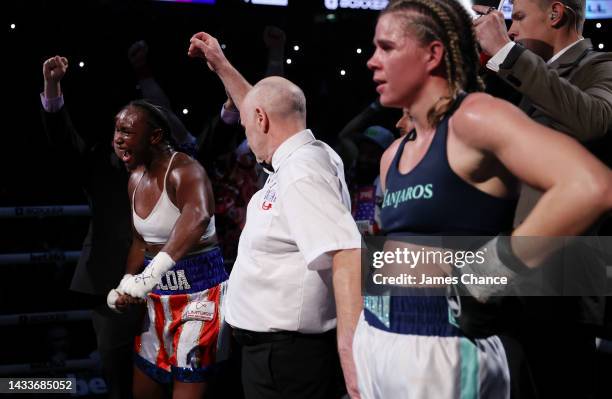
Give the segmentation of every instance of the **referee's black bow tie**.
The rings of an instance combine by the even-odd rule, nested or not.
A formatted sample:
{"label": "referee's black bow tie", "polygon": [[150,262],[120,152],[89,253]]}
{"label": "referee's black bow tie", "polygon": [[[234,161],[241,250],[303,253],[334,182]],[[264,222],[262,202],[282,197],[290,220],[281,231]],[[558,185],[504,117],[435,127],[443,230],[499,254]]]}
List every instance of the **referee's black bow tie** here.
{"label": "referee's black bow tie", "polygon": [[265,162],[260,162],[261,166],[267,171],[271,173],[274,173],[274,169],[271,164],[269,164]]}

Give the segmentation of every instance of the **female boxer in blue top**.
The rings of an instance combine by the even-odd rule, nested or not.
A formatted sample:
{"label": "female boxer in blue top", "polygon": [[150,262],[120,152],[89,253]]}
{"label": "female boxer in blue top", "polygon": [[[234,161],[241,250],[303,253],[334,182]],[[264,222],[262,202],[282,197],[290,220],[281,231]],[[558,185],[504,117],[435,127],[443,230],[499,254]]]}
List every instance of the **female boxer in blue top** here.
{"label": "female boxer in blue top", "polygon": [[[396,236],[432,236],[447,235],[493,236],[511,229],[520,179],[546,193],[528,218],[512,234],[518,236],[579,235],[612,205],[611,172],[570,138],[533,122],[519,110],[508,103],[479,92],[483,87],[477,76],[478,57],[469,15],[456,0],[392,0],[378,19],[374,41],[376,49],[367,66],[373,71],[381,103],[385,106],[405,108],[416,124],[413,133],[398,139],[381,158],[381,180],[386,191],[381,216],[383,229],[388,235],[388,245],[413,248],[409,243],[389,243]],[[442,285],[425,283],[409,288],[410,296],[366,297],[364,311],[356,329],[353,347],[360,393],[363,398],[464,398],[468,397],[509,398],[509,373],[504,351],[498,337],[470,340],[449,319],[449,311]],[[420,275],[441,277],[448,276],[453,266],[422,264],[413,269]],[[513,274],[498,259],[487,259],[485,267],[496,267],[495,272]],[[489,252],[495,256],[500,241],[492,239]],[[486,300],[488,292],[473,291],[478,300]],[[523,267],[531,267],[528,256]]]}

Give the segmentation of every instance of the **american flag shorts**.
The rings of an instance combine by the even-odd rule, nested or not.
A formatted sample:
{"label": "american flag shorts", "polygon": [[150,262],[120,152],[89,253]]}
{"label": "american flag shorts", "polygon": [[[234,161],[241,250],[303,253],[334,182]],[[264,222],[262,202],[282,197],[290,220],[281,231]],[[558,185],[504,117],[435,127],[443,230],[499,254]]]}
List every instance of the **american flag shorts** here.
{"label": "american flag shorts", "polygon": [[223,324],[222,303],[228,276],[224,268],[222,255],[218,247],[208,251],[183,258],[163,276],[156,289],[149,293],[147,299],[147,313],[144,320],[142,332],[135,340],[135,364],[146,374],[157,382],[167,383],[173,380],[184,382],[201,382],[206,380],[214,370],[221,344],[220,329]]}

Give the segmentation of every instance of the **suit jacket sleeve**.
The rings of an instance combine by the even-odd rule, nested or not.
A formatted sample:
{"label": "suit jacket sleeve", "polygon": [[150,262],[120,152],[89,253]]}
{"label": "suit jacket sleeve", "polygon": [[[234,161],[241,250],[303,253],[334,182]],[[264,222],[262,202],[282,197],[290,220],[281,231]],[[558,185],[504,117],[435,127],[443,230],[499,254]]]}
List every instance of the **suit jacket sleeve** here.
{"label": "suit jacket sleeve", "polygon": [[561,130],[583,142],[603,137],[607,131],[612,130],[612,55],[607,53],[599,53],[590,59],[582,68],[588,68],[588,73],[579,87],[559,75],[558,71],[546,64],[542,58],[521,46],[514,46],[504,63],[500,65],[499,75],[530,101],[538,109],[550,119],[550,126],[556,129]]}
{"label": "suit jacket sleeve", "polygon": [[52,113],[41,110],[43,125],[50,146],[55,150],[59,151],[66,156],[76,157],[80,159],[91,149],[91,145],[87,143],[84,137],[79,134],[73,125],[69,114],[65,106],[60,111]]}

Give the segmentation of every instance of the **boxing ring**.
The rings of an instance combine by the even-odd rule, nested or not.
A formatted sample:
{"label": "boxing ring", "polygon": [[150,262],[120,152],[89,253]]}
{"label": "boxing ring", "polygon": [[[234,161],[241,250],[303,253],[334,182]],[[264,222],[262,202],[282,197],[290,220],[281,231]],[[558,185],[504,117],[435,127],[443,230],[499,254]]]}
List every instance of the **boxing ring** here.
{"label": "boxing ring", "polygon": [[[46,327],[54,325],[68,326],[84,322],[90,324],[91,318],[91,310],[73,310],[59,309],[52,311],[38,311],[19,313],[14,313],[15,307],[8,301],[6,314],[0,314],[0,326],[5,332],[8,327],[20,331],[28,331],[25,329],[37,329],[38,336],[42,334]],[[97,373],[100,369],[100,361],[96,358],[77,358],[73,359],[42,361],[29,361],[5,363],[4,356],[0,356],[0,377],[29,376],[35,375],[46,376],[50,374],[84,371]],[[74,264],[78,261],[81,251],[76,249],[64,250],[58,249],[44,251],[0,253],[0,270],[18,266],[22,268],[42,267],[48,265],[63,269],[68,265]],[[60,219],[66,217],[87,217],[91,215],[89,205],[40,205],[42,206],[0,207],[0,219],[4,220],[13,219],[34,219],[42,221],[52,218]],[[61,292],[69,293],[69,287],[60,287]]]}
{"label": "boxing ring", "polygon": [[[81,371],[87,371],[94,372],[100,369],[99,358],[77,358],[57,361],[33,362],[21,362],[9,364],[4,364],[0,359],[0,377],[35,375],[47,375],[51,374]],[[6,314],[0,315],[0,328],[12,327],[17,328],[35,328],[41,330],[47,325],[59,323],[63,325],[72,323],[87,322],[91,320],[90,310],[59,310],[50,312],[37,312]],[[38,219],[72,217],[86,217],[91,215],[88,205],[43,205],[41,206],[7,207],[0,207],[0,219]],[[42,264],[55,264],[62,265],[74,263],[78,260],[81,250],[50,250],[45,251],[14,253],[0,253],[0,267],[20,265],[24,267]],[[612,354],[612,341],[597,339],[597,345],[600,351]],[[606,268],[607,279],[612,280],[612,266]]]}
{"label": "boxing ring", "polygon": [[[80,322],[88,322],[92,319],[90,310],[56,310],[58,311],[5,314],[0,315],[0,328],[4,329],[12,327],[22,329],[37,329],[42,332],[47,325],[54,324],[62,324]],[[82,358],[80,359],[70,359],[41,362],[29,362],[5,364],[0,359],[0,376],[44,375],[83,370],[99,370],[99,360],[94,358]],[[72,216],[80,217],[90,216],[90,208],[86,205],[45,205],[41,206],[7,207],[0,207],[0,219],[18,219],[33,218],[37,219]],[[29,265],[56,264],[61,266],[76,262],[80,256],[81,250],[51,250],[45,251],[0,254],[0,267],[14,266],[19,265],[25,267]],[[7,309],[11,310],[10,303]]]}

